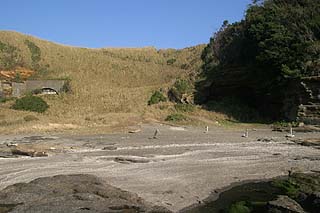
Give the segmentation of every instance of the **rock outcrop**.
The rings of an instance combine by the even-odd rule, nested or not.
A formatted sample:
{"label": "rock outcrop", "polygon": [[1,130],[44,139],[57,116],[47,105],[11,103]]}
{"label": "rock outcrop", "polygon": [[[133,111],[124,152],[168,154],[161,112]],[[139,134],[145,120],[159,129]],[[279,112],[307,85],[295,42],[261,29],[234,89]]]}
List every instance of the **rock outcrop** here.
{"label": "rock outcrop", "polygon": [[306,78],[302,79],[301,85],[303,86],[305,96],[301,97],[301,102],[298,109],[298,114],[297,116],[299,121],[303,122],[303,123],[315,125],[320,125],[320,76],[316,77],[314,77]]}
{"label": "rock outcrop", "polygon": [[119,189],[105,183],[100,179],[92,175],[86,175],[80,174],[78,175],[60,175],[51,177],[39,178],[28,183],[21,183],[15,184],[6,188],[0,192],[0,212],[10,212],[15,213],[30,212],[35,213],[52,212],[66,212],[70,213],[87,212],[93,212],[97,213],[102,212],[145,212],[150,213],[171,212],[163,207],[155,206],[143,200],[135,194]]}
{"label": "rock outcrop", "polygon": [[305,213],[305,212],[301,206],[294,200],[293,200],[287,196],[281,195],[276,198],[278,199],[268,202],[268,212],[271,213]]}
{"label": "rock outcrop", "polygon": [[320,76],[287,79],[280,83],[275,81],[273,85],[263,85],[263,80],[258,80],[252,77],[248,70],[235,67],[230,67],[224,72],[215,73],[209,85],[201,89],[205,95],[203,102],[231,97],[236,97],[244,101],[249,105],[257,109],[263,115],[272,119],[277,120],[281,119],[291,121],[297,121],[311,125],[320,125]]}

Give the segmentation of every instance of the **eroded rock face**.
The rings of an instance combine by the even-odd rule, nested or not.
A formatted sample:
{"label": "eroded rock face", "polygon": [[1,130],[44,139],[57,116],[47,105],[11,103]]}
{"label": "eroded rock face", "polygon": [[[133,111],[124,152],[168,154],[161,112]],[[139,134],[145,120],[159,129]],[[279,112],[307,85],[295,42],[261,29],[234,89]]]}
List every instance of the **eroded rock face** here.
{"label": "eroded rock face", "polygon": [[265,116],[271,119],[278,120],[284,119],[290,121],[298,121],[310,125],[320,125],[320,77],[316,76],[303,78],[289,79],[278,85],[272,85],[272,87],[261,87],[261,82],[256,79],[250,77],[250,75],[244,75],[245,71],[237,67],[230,67],[224,72],[218,72],[214,74],[212,82],[200,90],[205,96],[201,98],[205,102],[212,100],[218,101],[227,97],[235,97],[242,100],[249,105],[257,109],[261,115]]}
{"label": "eroded rock face", "polygon": [[311,77],[302,79],[301,85],[302,83],[305,93],[305,97],[301,97],[301,103],[299,107],[298,116],[298,120],[305,123],[315,125],[320,125],[320,77],[319,76],[315,77]]}
{"label": "eroded rock face", "polygon": [[51,212],[66,212],[70,213],[81,212],[150,212],[171,212],[162,207],[154,206],[144,201],[135,194],[119,189],[105,183],[98,178],[92,175],[61,175],[50,177],[41,178],[34,180],[29,183],[21,183],[15,184],[6,188],[0,192],[0,213],[10,212],[15,213],[30,212],[34,213]]}
{"label": "eroded rock face", "polygon": [[289,196],[280,195],[276,200],[268,202],[268,212],[271,213],[305,213],[305,212],[301,206],[294,200],[288,197]]}

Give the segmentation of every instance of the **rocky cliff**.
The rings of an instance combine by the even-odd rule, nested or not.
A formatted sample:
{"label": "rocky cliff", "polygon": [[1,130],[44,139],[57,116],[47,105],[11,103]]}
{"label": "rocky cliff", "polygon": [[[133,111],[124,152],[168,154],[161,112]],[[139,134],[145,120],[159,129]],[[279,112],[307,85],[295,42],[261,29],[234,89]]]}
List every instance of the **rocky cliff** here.
{"label": "rocky cliff", "polygon": [[298,108],[298,115],[297,113],[298,120],[307,124],[320,125],[320,76],[316,76],[318,77],[311,77],[302,79],[301,83],[303,90],[301,94],[302,95],[301,102]]}

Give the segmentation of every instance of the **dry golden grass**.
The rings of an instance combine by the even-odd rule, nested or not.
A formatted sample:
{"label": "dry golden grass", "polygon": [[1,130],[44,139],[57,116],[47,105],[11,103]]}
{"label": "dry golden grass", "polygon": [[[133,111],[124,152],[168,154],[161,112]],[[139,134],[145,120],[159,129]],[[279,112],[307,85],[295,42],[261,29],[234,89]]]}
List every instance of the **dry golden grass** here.
{"label": "dry golden grass", "polygon": [[[26,67],[32,67],[31,54],[24,40],[29,40],[41,49],[41,59],[39,63],[42,67],[47,67],[47,71],[41,74],[45,78],[67,78],[71,80],[72,93],[68,94],[62,94],[58,96],[44,96],[50,107],[48,111],[42,114],[36,114],[40,121],[24,122],[23,117],[33,113],[10,110],[10,103],[0,105],[0,115],[4,115],[7,124],[0,125],[0,132],[57,131],[65,129],[72,131],[85,131],[89,128],[99,129],[104,132],[113,129],[122,129],[126,126],[137,124],[142,121],[155,120],[163,121],[173,107],[163,110],[158,106],[152,107],[146,106],[152,92],[161,88],[169,88],[177,78],[184,78],[196,75],[201,65],[200,56],[204,45],[187,48],[180,50],[171,49],[163,50],[158,50],[152,47],[142,48],[105,48],[99,49],[79,48],[60,45],[15,32],[0,31],[0,41],[17,47]],[[216,115],[205,115],[210,119],[216,119]],[[175,59],[174,63],[167,63],[171,59]],[[201,110],[195,110],[200,114],[205,112]]]}

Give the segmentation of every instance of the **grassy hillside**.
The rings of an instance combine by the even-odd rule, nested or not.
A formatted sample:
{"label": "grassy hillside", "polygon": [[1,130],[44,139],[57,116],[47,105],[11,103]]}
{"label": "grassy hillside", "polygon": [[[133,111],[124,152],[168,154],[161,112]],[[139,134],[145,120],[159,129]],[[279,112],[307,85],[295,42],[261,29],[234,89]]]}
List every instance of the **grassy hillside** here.
{"label": "grassy hillside", "polygon": [[[48,79],[71,78],[72,93],[53,97],[45,97],[50,106],[49,110],[42,115],[35,115],[40,118],[40,122],[46,123],[50,122],[54,123],[61,122],[79,125],[107,125],[116,124],[123,116],[123,120],[139,120],[159,113],[153,112],[151,108],[147,106],[147,101],[154,90],[168,87],[173,84],[176,79],[195,76],[201,65],[200,55],[205,45],[196,46],[180,50],[171,49],[159,50],[152,47],[140,48],[103,48],[99,49],[79,48],[60,45],[15,32],[0,31],[0,71],[15,70],[21,67],[36,71],[31,78]],[[26,116],[22,111],[20,116],[8,108],[9,104],[2,104],[0,114],[8,120],[12,119],[12,123],[18,123],[22,116]],[[10,121],[1,126],[10,125]],[[10,118],[10,114],[15,115]]]}

